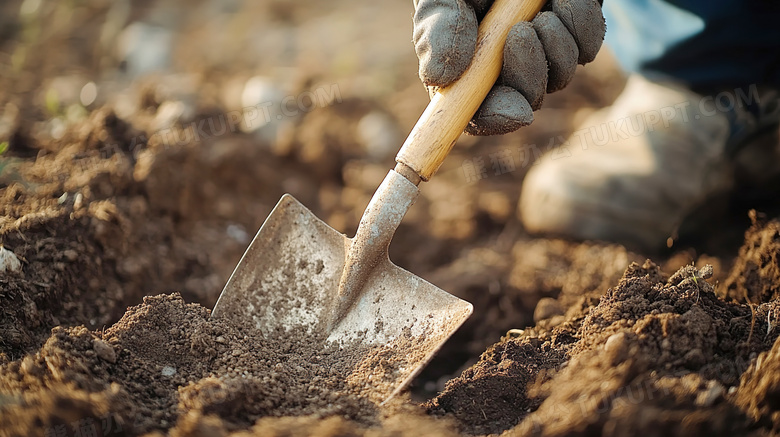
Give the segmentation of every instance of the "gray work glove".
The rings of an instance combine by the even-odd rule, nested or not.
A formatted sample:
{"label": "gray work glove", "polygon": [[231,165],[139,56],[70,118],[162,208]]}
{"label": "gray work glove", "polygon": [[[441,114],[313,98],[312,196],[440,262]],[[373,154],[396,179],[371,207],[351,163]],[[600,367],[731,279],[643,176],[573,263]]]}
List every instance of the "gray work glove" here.
{"label": "gray work glove", "polygon": [[[600,49],[606,28],[599,0],[551,0],[531,22],[521,22],[514,25],[509,33],[504,50],[504,63],[499,79],[467,127],[466,132],[475,135],[493,135],[511,132],[533,121],[533,111],[540,108],[545,93],[563,89],[572,79],[577,63],[584,64],[592,61]],[[448,85],[460,77],[470,63],[475,51],[479,21],[491,6],[493,0],[414,0],[415,7],[413,40],[419,61],[419,76],[431,92],[437,87]]]}

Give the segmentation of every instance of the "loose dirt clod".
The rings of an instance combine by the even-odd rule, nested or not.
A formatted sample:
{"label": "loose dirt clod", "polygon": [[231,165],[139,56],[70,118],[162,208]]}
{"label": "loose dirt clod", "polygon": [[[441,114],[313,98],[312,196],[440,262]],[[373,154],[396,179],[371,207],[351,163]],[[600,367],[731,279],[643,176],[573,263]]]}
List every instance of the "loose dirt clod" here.
{"label": "loose dirt clod", "polygon": [[735,395],[735,403],[747,412],[748,416],[760,424],[776,433],[780,430],[780,417],[774,404],[780,393],[780,380],[777,376],[780,372],[780,340],[776,340],[770,351],[761,353],[755,361],[744,374]]}
{"label": "loose dirt clod", "polygon": [[[182,416],[195,412],[205,416],[215,414],[221,418],[221,426],[229,430],[249,427],[260,417],[288,415],[340,416],[365,424],[377,423],[376,406],[361,394],[365,387],[349,382],[359,380],[360,363],[354,358],[361,355],[348,348],[319,349],[317,339],[302,333],[280,331],[269,337],[246,336],[228,323],[209,320],[209,311],[196,304],[185,304],[178,295],[145,298],[143,304],[129,309],[122,319],[106,331],[101,340],[83,328],[57,329],[38,354],[0,368],[0,392],[21,397],[32,391],[43,396],[53,384],[73,384],[76,391],[88,396],[113,388],[127,401],[122,405],[112,405],[112,411],[133,411],[135,416],[121,416],[129,433],[136,434],[172,427]],[[12,416],[32,406],[23,402],[6,413]]]}
{"label": "loose dirt clod", "polygon": [[102,359],[111,363],[116,363],[116,354],[112,346],[104,341],[96,338],[93,342],[93,348],[98,357]]}
{"label": "loose dirt clod", "polygon": [[739,251],[739,256],[736,262],[724,284],[724,289],[728,298],[736,301],[757,304],[770,301],[780,297],[780,219],[770,219],[751,210],[750,215],[752,224],[745,234],[745,241]]}
{"label": "loose dirt clod", "polygon": [[[770,347],[779,333],[764,336],[767,314],[780,308],[780,300],[761,305],[752,310],[748,306],[724,302],[716,297],[712,285],[694,274],[708,273],[708,268],[684,267],[666,280],[654,263],[630,265],[617,287],[607,291],[597,304],[578,314],[569,312],[565,321],[549,329],[540,324],[514,337],[505,338],[482,355],[479,363],[448,383],[446,389],[426,405],[430,411],[441,414],[449,413],[459,420],[464,431],[475,434],[502,432],[515,426],[513,435],[558,435],[587,426],[601,434],[618,421],[622,436],[646,430],[645,420],[671,425],[684,416],[667,416],[668,411],[657,406],[672,401],[680,411],[696,412],[685,433],[707,435],[709,420],[718,415],[718,428],[735,432],[747,430],[749,421],[741,408],[721,402],[726,387],[735,387],[754,354]],[[632,416],[641,409],[642,417]],[[755,322],[750,318],[755,310]]]}

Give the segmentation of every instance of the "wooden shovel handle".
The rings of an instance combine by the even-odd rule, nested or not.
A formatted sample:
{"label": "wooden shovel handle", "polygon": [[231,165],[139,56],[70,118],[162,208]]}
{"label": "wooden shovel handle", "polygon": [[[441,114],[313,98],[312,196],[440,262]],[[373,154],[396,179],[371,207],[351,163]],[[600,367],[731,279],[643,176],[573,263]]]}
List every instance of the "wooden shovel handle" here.
{"label": "wooden shovel handle", "polygon": [[534,18],[547,0],[496,0],[480,25],[479,29],[475,55],[470,65],[461,77],[455,82],[438,90],[410,133],[396,157],[396,161],[410,167],[425,181],[429,180],[436,172],[498,78],[503,64],[503,49],[508,34],[512,26],[521,21],[528,21]]}

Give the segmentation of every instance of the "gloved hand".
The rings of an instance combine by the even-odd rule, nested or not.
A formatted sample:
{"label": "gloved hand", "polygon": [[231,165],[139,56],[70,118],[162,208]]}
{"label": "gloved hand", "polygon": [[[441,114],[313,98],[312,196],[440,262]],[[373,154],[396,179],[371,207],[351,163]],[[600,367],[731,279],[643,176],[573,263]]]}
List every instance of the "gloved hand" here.
{"label": "gloved hand", "polygon": [[[466,132],[475,135],[491,135],[508,133],[531,123],[533,119],[532,111],[541,108],[544,94],[562,89],[569,83],[576,69],[576,65],[591,62],[600,49],[606,28],[599,0],[550,0],[533,21],[516,23],[509,33],[504,50],[504,62],[500,77],[467,127]],[[492,5],[493,0],[414,0],[415,5],[413,42],[419,61],[419,76],[431,93],[438,87],[449,85],[461,76],[470,63],[475,51],[479,21]]]}

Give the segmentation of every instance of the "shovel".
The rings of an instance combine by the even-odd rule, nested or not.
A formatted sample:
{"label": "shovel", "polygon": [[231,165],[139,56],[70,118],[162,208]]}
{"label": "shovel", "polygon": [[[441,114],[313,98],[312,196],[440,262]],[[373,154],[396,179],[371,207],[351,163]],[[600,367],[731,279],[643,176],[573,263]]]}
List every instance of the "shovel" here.
{"label": "shovel", "polygon": [[546,0],[496,0],[480,26],[475,56],[470,66],[458,81],[437,91],[396,156],[397,165],[390,171],[373,196],[364,213],[354,238],[349,238],[330,227],[289,194],[284,195],[263,224],[229,279],[212,312],[213,318],[228,318],[265,335],[295,330],[327,335],[327,343],[340,345],[359,344],[367,359],[379,349],[392,359],[382,361],[395,364],[392,373],[382,368],[381,383],[369,383],[367,388],[373,399],[384,403],[403,389],[430,360],[443,344],[472,313],[473,306],[392,263],[388,256],[388,246],[403,217],[418,195],[420,182],[429,180],[438,169],[499,76],[502,65],[504,43],[511,27],[519,21],[533,19]]}

